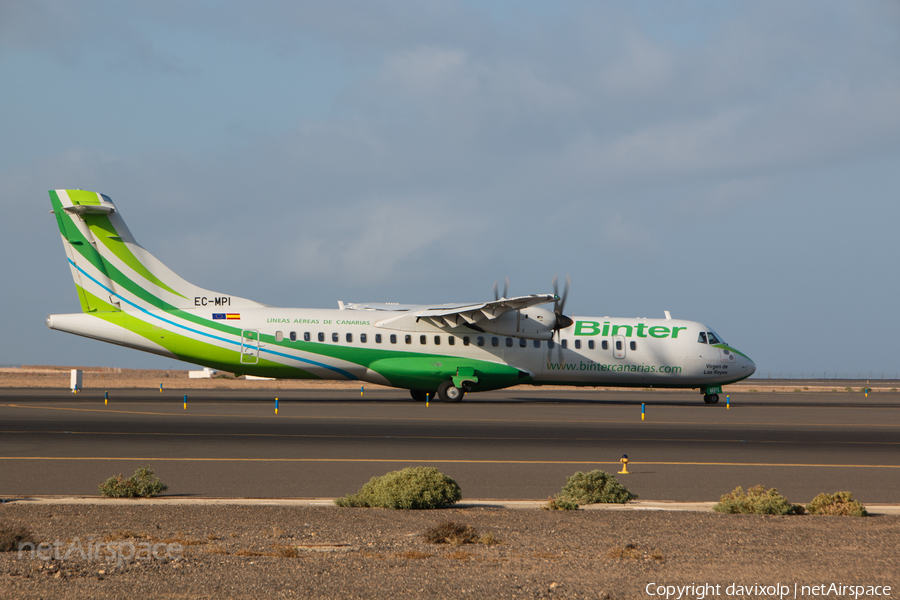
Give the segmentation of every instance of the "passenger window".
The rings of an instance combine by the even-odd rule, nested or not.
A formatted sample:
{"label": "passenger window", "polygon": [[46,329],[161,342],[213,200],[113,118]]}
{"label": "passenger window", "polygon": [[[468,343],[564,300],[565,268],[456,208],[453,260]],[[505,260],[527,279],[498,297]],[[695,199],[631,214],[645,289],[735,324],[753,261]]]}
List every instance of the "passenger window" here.
{"label": "passenger window", "polygon": [[534,340],[533,343],[534,348],[540,348],[541,346],[541,341],[539,340]]}
{"label": "passenger window", "polygon": [[522,349],[523,348],[527,347],[527,340],[524,338],[520,338],[519,341],[519,345]]}
{"label": "passenger window", "polygon": [[290,331],[289,337],[290,341],[295,342],[297,341],[297,336],[296,332],[292,331],[291,333]]}
{"label": "passenger window", "polygon": [[512,347],[513,345],[513,339],[509,337],[507,337],[505,341],[506,345],[506,347]]}
{"label": "passenger window", "polygon": [[630,344],[630,348],[633,352],[634,351],[638,348],[637,347],[636,341],[631,341]]}
{"label": "passenger window", "polygon": [[575,340],[575,348],[577,349],[581,349],[581,340]]}
{"label": "passenger window", "polygon": [[592,350],[595,349],[595,344],[594,340],[589,340],[588,343],[588,348]]}
{"label": "passenger window", "polygon": [[367,343],[367,334],[365,333],[361,333],[360,336],[360,342],[363,343]]}
{"label": "passenger window", "polygon": [[453,336],[448,336],[448,344],[450,345],[454,345],[455,343],[455,337]]}
{"label": "passenger window", "polygon": [[699,335],[698,342],[704,344],[708,343],[707,342],[706,332],[700,332]]}
{"label": "passenger window", "polygon": [[412,336],[408,334],[406,335],[405,336],[405,343],[407,344],[411,344],[412,342]]}
{"label": "passenger window", "polygon": [[623,348],[622,342],[619,340],[618,339],[615,343],[616,350],[621,351]]}
{"label": "passenger window", "polygon": [[469,336],[463,336],[463,345],[466,346],[470,345],[470,340]]}
{"label": "passenger window", "polygon": [[325,340],[325,336],[324,332],[319,332],[318,335],[318,341],[320,342],[324,342]]}
{"label": "passenger window", "polygon": [[601,346],[603,350],[607,350],[609,349],[609,345],[607,340],[603,340],[601,343]]}
{"label": "passenger window", "polygon": [[283,341],[283,332],[281,331],[276,331],[275,336],[275,340],[276,342],[280,342]]}
{"label": "passenger window", "polygon": [[380,333],[375,335],[375,343],[377,344],[381,344],[382,342],[382,336]]}
{"label": "passenger window", "polygon": [[709,340],[709,344],[719,344],[724,343],[719,340],[715,334],[716,333],[709,331],[711,332],[707,332],[708,340]]}
{"label": "passenger window", "polygon": [[332,334],[332,341],[335,343],[339,342],[339,334],[335,332],[333,333]]}
{"label": "passenger window", "polygon": [[561,344],[562,348],[568,348],[567,341],[567,339],[563,339],[562,341],[561,339]]}
{"label": "passenger window", "polygon": [[552,339],[547,341],[547,345],[549,349],[551,349],[555,348],[556,345],[554,341]]}
{"label": "passenger window", "polygon": [[390,343],[392,344],[396,344],[397,342],[397,338],[396,334],[391,334],[390,337]]}
{"label": "passenger window", "polygon": [[485,342],[484,337],[482,336],[478,336],[476,340],[477,346],[482,347],[484,346]]}
{"label": "passenger window", "polygon": [[346,342],[348,343],[352,343],[353,341],[353,334],[351,333],[347,333],[346,336]]}
{"label": "passenger window", "polygon": [[307,342],[311,341],[311,336],[310,332],[304,332],[303,337],[304,341]]}
{"label": "passenger window", "polygon": [[420,335],[420,343],[421,345],[425,345],[427,342],[427,336],[425,335]]}
{"label": "passenger window", "polygon": [[492,337],[491,339],[492,347],[498,347],[499,345],[499,338],[497,337]]}
{"label": "passenger window", "polygon": [[440,345],[440,343],[441,339],[439,335],[435,335],[434,338],[434,344],[436,345]]}

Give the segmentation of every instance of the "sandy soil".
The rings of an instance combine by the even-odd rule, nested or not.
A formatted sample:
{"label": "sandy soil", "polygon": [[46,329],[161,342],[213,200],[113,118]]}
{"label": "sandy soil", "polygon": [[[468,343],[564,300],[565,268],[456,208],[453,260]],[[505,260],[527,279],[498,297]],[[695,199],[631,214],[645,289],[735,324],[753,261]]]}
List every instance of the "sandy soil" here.
{"label": "sandy soil", "polygon": [[[900,516],[857,517],[772,517],[708,513],[516,510],[491,508],[408,511],[316,507],[130,506],[46,506],[15,502],[0,505],[0,522],[21,524],[33,530],[36,541],[59,542],[61,560],[43,560],[37,555],[0,552],[0,596],[4,598],[551,598],[647,598],[646,585],[719,584],[719,597],[759,597],[763,594],[725,594],[728,584],[789,585],[843,584],[893,586],[892,597],[900,590]],[[469,525],[500,543],[453,545],[427,543],[422,534],[445,519]],[[157,552],[159,557],[128,558],[79,556],[78,541],[86,548],[92,543],[153,544],[179,543],[181,548]]]}

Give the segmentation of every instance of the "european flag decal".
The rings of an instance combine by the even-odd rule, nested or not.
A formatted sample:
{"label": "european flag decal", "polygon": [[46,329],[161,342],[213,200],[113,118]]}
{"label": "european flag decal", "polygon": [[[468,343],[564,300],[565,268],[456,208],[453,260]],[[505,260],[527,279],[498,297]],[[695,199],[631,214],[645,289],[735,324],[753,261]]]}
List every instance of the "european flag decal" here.
{"label": "european flag decal", "polygon": [[215,320],[240,320],[240,313],[213,313],[212,318]]}
{"label": "european flag decal", "polygon": [[215,320],[222,320],[226,319],[226,314],[224,313],[213,313],[212,317],[214,321]]}

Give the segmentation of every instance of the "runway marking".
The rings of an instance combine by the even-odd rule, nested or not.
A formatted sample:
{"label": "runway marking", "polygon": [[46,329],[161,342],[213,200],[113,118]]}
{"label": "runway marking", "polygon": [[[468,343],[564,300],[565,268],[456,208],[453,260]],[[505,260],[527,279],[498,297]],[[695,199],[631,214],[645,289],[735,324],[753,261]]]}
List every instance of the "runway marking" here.
{"label": "runway marking", "polygon": [[[473,422],[530,423],[566,423],[595,424],[622,423],[635,424],[637,420],[530,419],[484,419],[464,417],[445,418],[423,417],[369,416],[364,417],[356,416],[274,415],[193,413],[175,412],[130,411],[115,409],[56,407],[32,405],[2,404],[2,406],[13,408],[82,412],[96,412],[108,414],[125,414],[159,416],[236,418],[255,418],[285,420],[290,419],[321,420],[389,420],[402,421]],[[641,425],[718,425],[802,427],[818,426],[823,427],[857,427],[898,428],[900,424],[882,423],[805,423],[737,422],[731,423],[696,421],[657,421],[653,423],[645,423]]]}
{"label": "runway marking", "polygon": [[896,442],[861,441],[842,441],[824,440],[815,442],[794,440],[756,440],[734,439],[680,438],[624,438],[602,437],[531,437],[465,436],[383,435],[293,434],[269,433],[209,433],[187,432],[118,432],[59,430],[0,430],[0,434],[16,434],[25,435],[46,434],[69,435],[124,436],[222,437],[245,437],[315,439],[349,439],[450,440],[541,441],[624,442],[672,442],[717,443],[801,444],[856,445],[900,445],[900,441]]}
{"label": "runway marking", "polygon": [[[229,462],[320,462],[393,463],[435,463],[458,464],[516,464],[605,465],[619,465],[619,462],[583,461],[540,461],[506,460],[426,459],[384,459],[366,458],[362,459],[346,458],[267,458],[155,457],[76,457],[66,456],[60,457],[0,456],[0,460],[111,461]],[[900,465],[823,464],[783,463],[743,463],[721,462],[678,462],[668,461],[656,462],[630,461],[628,465],[663,466],[716,466],[749,467],[788,467],[857,468],[875,468],[900,469]]]}

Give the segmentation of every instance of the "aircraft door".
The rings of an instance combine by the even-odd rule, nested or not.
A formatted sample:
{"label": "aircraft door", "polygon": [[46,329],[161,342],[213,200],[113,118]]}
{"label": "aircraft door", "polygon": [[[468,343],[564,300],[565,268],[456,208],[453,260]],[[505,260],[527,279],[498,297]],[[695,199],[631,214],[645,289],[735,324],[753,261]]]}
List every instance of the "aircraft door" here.
{"label": "aircraft door", "polygon": [[621,359],[625,358],[626,354],[626,343],[625,336],[617,335],[613,337],[613,343],[614,357],[617,359]]}
{"label": "aircraft door", "polygon": [[257,364],[259,355],[259,334],[258,330],[243,330],[241,341],[241,364]]}

